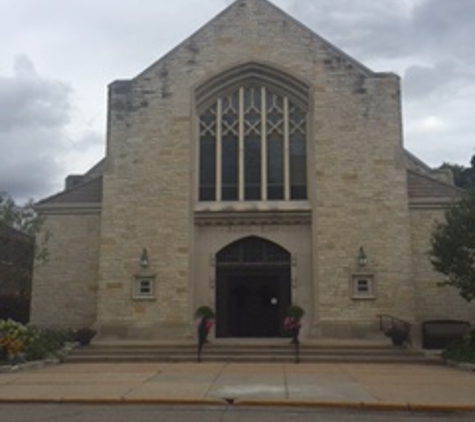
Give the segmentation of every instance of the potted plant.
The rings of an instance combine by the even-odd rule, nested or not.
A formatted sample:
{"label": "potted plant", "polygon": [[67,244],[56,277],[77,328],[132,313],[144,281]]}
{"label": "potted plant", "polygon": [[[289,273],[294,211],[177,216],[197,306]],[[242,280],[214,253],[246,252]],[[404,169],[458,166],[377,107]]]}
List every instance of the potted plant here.
{"label": "potted plant", "polygon": [[207,337],[212,327],[214,322],[215,316],[213,309],[208,306],[200,306],[195,312],[194,316],[197,321],[198,325],[198,335],[199,343],[201,346],[207,341]]}
{"label": "potted plant", "polygon": [[79,328],[81,329],[74,330],[73,335],[74,340],[76,341],[82,346],[88,345],[96,334],[96,330],[89,328]]}
{"label": "potted plant", "polygon": [[194,314],[195,318],[198,323],[197,329],[198,337],[198,354],[197,359],[199,363],[201,360],[201,353],[203,346],[207,341],[208,335],[212,327],[215,318],[215,314],[212,308],[208,306],[201,306],[197,308]]}
{"label": "potted plant", "polygon": [[402,346],[409,338],[409,334],[408,330],[404,327],[399,326],[397,325],[393,325],[388,329],[384,332],[387,337],[390,338],[394,346]]}
{"label": "potted plant", "polygon": [[284,330],[289,333],[292,338],[291,343],[295,344],[299,344],[298,338],[301,326],[301,320],[305,313],[305,311],[300,306],[296,305],[291,305],[287,310],[286,317],[284,321]]}
{"label": "potted plant", "polygon": [[204,317],[210,320],[214,320],[215,318],[215,314],[212,308],[204,305],[197,308],[194,315],[196,319],[200,319]]}

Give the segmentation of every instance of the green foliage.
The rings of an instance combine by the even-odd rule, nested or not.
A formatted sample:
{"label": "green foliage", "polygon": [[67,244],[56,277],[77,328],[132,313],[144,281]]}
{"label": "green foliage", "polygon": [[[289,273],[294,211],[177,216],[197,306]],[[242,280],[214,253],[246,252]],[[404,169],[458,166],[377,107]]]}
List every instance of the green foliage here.
{"label": "green foliage", "polygon": [[431,237],[431,248],[429,252],[430,258],[434,269],[448,277],[447,283],[459,289],[460,295],[469,302],[475,298],[475,187],[471,187],[464,198],[449,209],[446,213],[446,221],[437,223]]}
{"label": "green foliage", "polygon": [[208,306],[201,306],[196,309],[194,316],[197,320],[204,317],[208,319],[215,319],[215,314],[212,308]]}
{"label": "green foliage", "polygon": [[446,348],[443,353],[442,356],[445,360],[449,360],[459,362],[475,363],[475,330],[471,330],[460,340],[455,341]]}
{"label": "green foliage", "polygon": [[465,167],[462,165],[444,162],[438,169],[446,169],[451,170],[454,180],[455,185],[461,188],[467,189],[471,186],[475,185],[475,154],[471,160],[471,167]]}
{"label": "green foliage", "polygon": [[[45,262],[48,258],[48,252],[46,247],[49,237],[49,232],[42,230],[44,219],[35,212],[32,200],[23,206],[17,205],[14,201],[8,194],[0,192],[0,237],[7,236],[6,232],[9,228],[14,229],[28,236],[37,237],[35,252],[36,259],[40,262]],[[2,249],[2,244],[0,244],[0,255],[5,253]],[[41,238],[37,238],[40,233],[42,234]]]}
{"label": "green foliage", "polygon": [[64,346],[66,342],[73,340],[71,330],[57,330],[41,329],[33,327],[27,327],[21,324],[11,320],[0,320],[0,349],[2,349],[0,355],[0,360],[7,360],[7,357],[12,357],[16,362],[23,361],[39,360],[58,353]]}
{"label": "green foliage", "polygon": [[291,305],[287,310],[287,317],[292,318],[297,321],[301,321],[299,320],[304,316],[305,312],[300,306],[296,305]]}
{"label": "green foliage", "polygon": [[0,222],[6,226],[14,228],[26,234],[35,235],[39,229],[41,222],[34,210],[32,201],[30,201],[24,206],[17,205],[11,197],[4,193],[0,193]]}
{"label": "green foliage", "polygon": [[28,329],[28,335],[26,339],[24,353],[25,351],[26,361],[43,359],[49,356],[54,355],[64,347],[66,342],[74,341],[71,330],[60,330],[40,329],[32,327]]}

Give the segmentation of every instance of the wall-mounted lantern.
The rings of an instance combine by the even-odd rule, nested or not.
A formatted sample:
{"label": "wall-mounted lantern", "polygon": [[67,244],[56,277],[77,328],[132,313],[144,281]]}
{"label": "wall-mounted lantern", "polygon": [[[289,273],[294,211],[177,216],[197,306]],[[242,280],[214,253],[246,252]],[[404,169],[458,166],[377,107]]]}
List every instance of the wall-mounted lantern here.
{"label": "wall-mounted lantern", "polygon": [[142,251],[140,258],[140,267],[144,269],[149,267],[149,262],[147,250],[146,248],[143,248]]}
{"label": "wall-mounted lantern", "polygon": [[358,255],[357,258],[357,262],[359,267],[362,268],[366,267],[368,263],[368,259],[366,254],[362,246],[359,249]]}

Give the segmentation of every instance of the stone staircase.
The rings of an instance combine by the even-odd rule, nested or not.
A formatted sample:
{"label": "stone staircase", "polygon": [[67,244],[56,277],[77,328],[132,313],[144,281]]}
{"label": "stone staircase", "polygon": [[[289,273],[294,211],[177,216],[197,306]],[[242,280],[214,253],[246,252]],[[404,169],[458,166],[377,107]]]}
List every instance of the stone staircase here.
{"label": "stone staircase", "polygon": [[[115,342],[99,341],[87,346],[77,346],[63,361],[70,363],[114,363],[127,362],[131,363],[170,362],[197,362],[197,345],[191,342],[160,343],[131,341]],[[443,363],[439,358],[430,358],[420,351],[404,348],[397,348],[387,344],[380,344],[362,341],[354,342],[350,341],[344,342],[331,341],[323,342],[307,342],[303,341],[300,346],[299,357],[300,363],[378,363],[431,364]],[[290,344],[288,339],[279,339],[263,341],[257,340],[243,340],[227,341],[219,339],[205,344],[201,357],[201,362],[232,362],[255,363],[291,363],[296,362],[295,347]]]}

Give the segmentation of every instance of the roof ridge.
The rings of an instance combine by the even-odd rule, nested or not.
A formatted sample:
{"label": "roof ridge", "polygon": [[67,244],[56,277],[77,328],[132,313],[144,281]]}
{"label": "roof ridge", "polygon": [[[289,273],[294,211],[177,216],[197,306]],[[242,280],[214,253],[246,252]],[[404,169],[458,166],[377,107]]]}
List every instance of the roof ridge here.
{"label": "roof ridge", "polygon": [[373,75],[379,72],[375,72],[363,64],[359,61],[348,54],[322,36],[317,33],[317,32],[294,17],[287,12],[268,0],[235,0],[238,1],[259,1],[263,2],[292,21],[303,29],[310,32],[311,34],[328,47],[344,57],[345,59],[350,61],[368,75]]}
{"label": "roof ridge", "polygon": [[[104,155],[96,164],[95,164],[91,167],[84,173],[82,175],[83,178],[86,178],[86,180],[90,180],[95,178],[99,176],[91,176],[91,174],[105,164],[106,158]],[[100,175],[104,174],[102,173],[102,171]]]}
{"label": "roof ridge", "polygon": [[[147,67],[141,72],[129,79],[121,80],[122,81],[132,82],[140,78],[183,46],[206,28],[226,14],[232,9],[238,7],[238,3],[255,2],[260,2],[271,8],[301,28],[309,32],[320,42],[327,47],[343,57],[344,59],[349,61],[368,76],[378,74],[364,65],[356,59],[352,57],[323,37],[315,32],[313,29],[304,24],[288,13],[268,0],[236,0],[201,26],[190,35]],[[382,72],[386,74],[388,72]],[[111,84],[115,82],[114,80]]]}
{"label": "roof ridge", "polygon": [[405,148],[403,148],[404,152],[408,158],[415,162],[416,164],[420,165],[425,168],[423,169],[430,173],[433,170],[431,166],[430,166],[425,162],[407,149]]}

